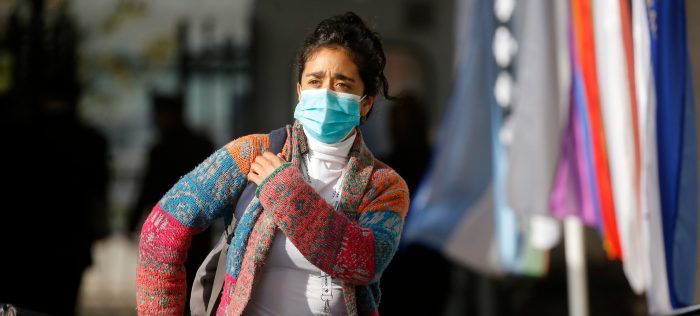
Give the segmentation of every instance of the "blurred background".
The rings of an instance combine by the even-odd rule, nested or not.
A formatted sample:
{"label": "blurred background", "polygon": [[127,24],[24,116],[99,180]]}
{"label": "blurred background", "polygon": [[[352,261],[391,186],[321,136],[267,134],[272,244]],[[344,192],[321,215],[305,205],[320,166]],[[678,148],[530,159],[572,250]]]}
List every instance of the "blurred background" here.
{"label": "blurred background", "polygon": [[[566,49],[572,26],[551,17],[563,12],[566,19],[582,1],[537,0],[529,9],[524,0],[417,0],[349,1],[211,0],[189,1],[153,0],[0,0],[0,133],[4,181],[0,214],[0,301],[53,315],[134,315],[138,231],[149,210],[177,180],[215,150],[237,137],[252,133],[264,133],[291,122],[296,99],[293,61],[304,36],[323,18],[353,10],[382,35],[387,58],[386,72],[392,94],[408,96],[401,103],[378,99],[371,119],[361,128],[372,153],[398,171],[410,185],[413,203],[401,247],[382,279],[381,315],[567,315],[570,307],[561,216],[551,216],[547,206],[541,207],[546,219],[530,221],[515,209],[515,220],[498,217],[503,189],[517,182],[499,174],[501,150],[515,152],[519,129],[498,128],[516,120],[514,105],[543,100],[537,87],[568,92],[541,111],[564,123],[568,112],[557,106],[568,102],[572,71],[545,67],[561,63],[558,47]],[[584,220],[583,242],[587,275],[587,304],[590,315],[643,315],[670,310],[651,306],[649,286],[640,291],[631,287],[619,256],[611,254],[608,237],[601,227]],[[690,62],[681,67],[695,78],[689,94],[700,105],[700,1],[687,0],[679,13],[687,19],[687,39],[672,44],[688,53]],[[222,222],[193,241],[188,272],[196,268],[222,230]],[[540,173],[536,166],[520,178],[533,179],[524,186],[535,195],[552,190],[552,181],[542,184],[535,179]],[[565,125],[539,123],[538,117],[522,117],[543,135],[560,135]],[[558,136],[549,143],[549,176],[553,177],[561,140]],[[700,304],[700,296],[693,286],[673,308]],[[502,240],[516,239],[517,267],[503,262],[510,248]],[[454,227],[473,208],[484,210],[470,225]],[[695,250],[687,254],[693,282],[699,276]],[[545,232],[537,247],[521,246],[534,231]],[[554,71],[562,80],[526,75],[533,68],[535,72]],[[647,1],[619,1],[631,8]],[[517,236],[495,238],[510,228]],[[697,184],[686,186],[697,200]]]}

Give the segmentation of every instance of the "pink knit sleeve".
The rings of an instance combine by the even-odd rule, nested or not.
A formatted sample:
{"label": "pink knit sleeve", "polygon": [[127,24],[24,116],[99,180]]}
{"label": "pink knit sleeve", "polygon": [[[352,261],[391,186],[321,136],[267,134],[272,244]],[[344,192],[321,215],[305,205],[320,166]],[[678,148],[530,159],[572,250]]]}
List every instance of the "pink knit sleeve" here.
{"label": "pink knit sleeve", "polygon": [[140,239],[137,272],[137,309],[139,315],[181,315],[185,309],[186,286],[184,264],[192,236],[207,227],[214,220],[224,215],[225,210],[230,210],[234,199],[245,185],[251,159],[268,146],[268,135],[250,135],[236,140],[221,148],[190,172],[182,177],[163,197],[153,209],[143,226]]}
{"label": "pink knit sleeve", "polygon": [[144,224],[140,237],[137,273],[137,310],[139,315],[172,315],[181,314],[184,309],[185,301],[185,271],[183,265],[192,235],[197,229],[187,227],[165,212],[160,205],[156,205]]}
{"label": "pink knit sleeve", "polygon": [[[376,280],[395,252],[403,225],[403,219],[408,207],[408,192],[402,179],[397,177],[390,179],[388,174],[380,175],[381,179],[376,179],[371,189],[372,201],[363,204],[359,221],[354,221],[341,212],[337,212],[309,185],[303,179],[299,169],[288,164],[280,168],[259,187],[259,196],[262,206],[274,212],[276,221],[279,227],[307,259],[322,270],[351,284],[367,284]],[[381,182],[383,187],[377,187]]]}

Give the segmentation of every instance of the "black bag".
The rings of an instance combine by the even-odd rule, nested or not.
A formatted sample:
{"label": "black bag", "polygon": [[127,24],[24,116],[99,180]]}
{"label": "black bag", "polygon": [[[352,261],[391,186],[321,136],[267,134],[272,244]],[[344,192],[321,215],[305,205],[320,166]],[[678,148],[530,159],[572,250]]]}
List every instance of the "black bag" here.
{"label": "black bag", "polygon": [[[234,215],[231,216],[231,222],[226,226],[225,230],[213,250],[211,250],[197,271],[192,288],[190,303],[191,316],[205,316],[215,315],[217,308],[220,303],[221,295],[223,288],[227,252],[234,234],[237,221],[235,214],[242,214],[255,195],[257,187],[254,183],[248,182],[238,199],[235,208]],[[281,152],[287,137],[286,127],[269,132],[269,143],[271,152],[277,154]]]}

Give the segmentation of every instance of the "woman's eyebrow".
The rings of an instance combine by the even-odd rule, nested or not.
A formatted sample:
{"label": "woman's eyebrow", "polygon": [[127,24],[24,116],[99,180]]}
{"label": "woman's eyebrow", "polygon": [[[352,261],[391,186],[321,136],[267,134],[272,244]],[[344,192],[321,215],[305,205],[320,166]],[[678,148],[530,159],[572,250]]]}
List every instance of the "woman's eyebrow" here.
{"label": "woman's eyebrow", "polygon": [[334,73],[334,77],[341,80],[355,83],[355,79],[352,78],[348,76],[341,73]]}
{"label": "woman's eyebrow", "polygon": [[320,78],[324,77],[324,71],[316,71],[318,72],[309,73],[304,76],[306,77],[311,77]]}
{"label": "woman's eyebrow", "polygon": [[[357,81],[353,78],[349,76],[342,73],[337,72],[333,74],[333,77],[340,80],[347,81],[353,83]],[[318,71],[316,72],[309,73],[304,76],[304,77],[308,77],[321,78],[325,77],[325,71]]]}

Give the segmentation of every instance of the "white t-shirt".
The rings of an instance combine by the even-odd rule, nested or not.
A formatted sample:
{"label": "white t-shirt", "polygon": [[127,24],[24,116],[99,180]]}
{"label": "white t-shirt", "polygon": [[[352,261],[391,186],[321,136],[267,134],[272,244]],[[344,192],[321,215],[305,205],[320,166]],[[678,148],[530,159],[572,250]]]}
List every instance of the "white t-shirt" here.
{"label": "white t-shirt", "polygon": [[[308,261],[281,231],[277,229],[266,263],[262,268],[248,305],[245,310],[244,315],[251,316],[301,315],[347,315],[340,281],[332,278],[332,298],[330,302],[331,314],[323,313],[325,303],[321,299],[322,283],[321,270]],[[311,186],[328,202],[333,204],[333,198],[340,186],[342,173],[348,161],[348,155],[356,136],[355,132],[346,139],[338,143],[332,144],[325,144],[305,133],[309,149],[308,157],[302,157],[306,163]]]}

